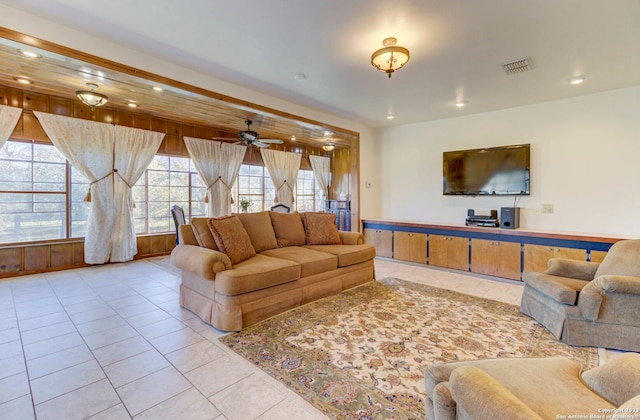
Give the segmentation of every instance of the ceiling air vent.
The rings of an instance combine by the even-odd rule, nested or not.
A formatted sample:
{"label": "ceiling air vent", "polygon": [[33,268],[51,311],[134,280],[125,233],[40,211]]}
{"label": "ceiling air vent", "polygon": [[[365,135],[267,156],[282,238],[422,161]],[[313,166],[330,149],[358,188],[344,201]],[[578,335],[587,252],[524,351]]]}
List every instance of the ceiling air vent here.
{"label": "ceiling air vent", "polygon": [[503,63],[502,67],[508,76],[509,75],[520,73],[532,70],[533,68],[529,57],[525,57],[520,59],[509,62]]}

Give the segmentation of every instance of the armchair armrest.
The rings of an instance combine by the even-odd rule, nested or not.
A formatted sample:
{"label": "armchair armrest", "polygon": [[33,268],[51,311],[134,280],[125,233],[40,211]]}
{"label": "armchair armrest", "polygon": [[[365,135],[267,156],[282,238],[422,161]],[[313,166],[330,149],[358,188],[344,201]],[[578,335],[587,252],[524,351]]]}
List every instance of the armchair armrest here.
{"label": "armchair armrest", "polygon": [[171,254],[171,261],[176,267],[190,272],[199,276],[214,281],[216,273],[232,268],[231,262],[228,256],[221,252],[198,246],[192,245],[181,245],[175,247]]}
{"label": "armchair armrest", "polygon": [[590,281],[594,279],[595,274],[599,266],[599,263],[567,259],[559,258],[553,258],[549,260],[547,269],[544,273],[561,277],[565,277]]}
{"label": "armchair armrest", "polygon": [[361,233],[357,232],[347,231],[338,231],[339,235],[343,244],[348,245],[355,245],[364,244],[364,237]]}
{"label": "armchair armrest", "polygon": [[501,418],[529,420],[533,419],[542,420],[542,418],[520,400],[504,386],[485,372],[473,366],[462,366],[453,371],[449,380],[451,394],[457,405],[457,410],[461,410],[474,419],[496,419]]}
{"label": "armchair armrest", "polygon": [[602,275],[587,284],[580,293],[577,306],[579,307],[583,317],[587,320],[595,322],[598,318],[605,294],[613,293],[635,295],[640,295],[640,277],[615,275]]}

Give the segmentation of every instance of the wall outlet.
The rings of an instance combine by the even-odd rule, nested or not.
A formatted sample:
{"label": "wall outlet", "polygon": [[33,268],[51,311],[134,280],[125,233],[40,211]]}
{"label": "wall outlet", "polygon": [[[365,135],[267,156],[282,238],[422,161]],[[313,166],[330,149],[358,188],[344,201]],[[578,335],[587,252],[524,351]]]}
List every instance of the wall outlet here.
{"label": "wall outlet", "polygon": [[554,205],[552,204],[542,204],[542,213],[545,214],[553,214],[554,212]]}

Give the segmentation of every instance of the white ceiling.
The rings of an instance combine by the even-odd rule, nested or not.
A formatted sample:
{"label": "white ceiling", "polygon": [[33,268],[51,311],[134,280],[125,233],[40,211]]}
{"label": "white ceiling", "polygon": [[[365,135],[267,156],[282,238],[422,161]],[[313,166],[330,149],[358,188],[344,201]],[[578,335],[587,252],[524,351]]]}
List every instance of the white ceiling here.
{"label": "white ceiling", "polygon": [[[0,0],[4,4],[77,29],[198,71],[275,96],[377,127],[420,122],[518,106],[636,85],[640,85],[640,0],[235,0],[121,0],[99,1],[75,0]],[[381,46],[382,39],[390,35],[411,51],[411,61],[389,79],[370,65],[370,54]],[[535,69],[508,77],[501,68],[501,63],[529,56]],[[569,84],[570,77],[587,75],[586,83],[576,86]],[[461,98],[469,103],[460,110],[453,105]],[[295,81],[295,73],[305,73],[306,81]],[[393,120],[385,119],[390,112],[397,117]]]}

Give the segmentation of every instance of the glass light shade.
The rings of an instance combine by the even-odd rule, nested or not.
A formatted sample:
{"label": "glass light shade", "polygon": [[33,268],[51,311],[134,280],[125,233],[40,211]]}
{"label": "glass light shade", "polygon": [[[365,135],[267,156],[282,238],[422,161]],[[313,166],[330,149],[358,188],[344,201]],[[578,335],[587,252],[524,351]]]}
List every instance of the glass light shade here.
{"label": "glass light shade", "polygon": [[387,73],[389,78],[393,72],[403,67],[410,60],[410,54],[408,49],[400,46],[396,46],[396,38],[388,38],[383,41],[384,47],[374,52],[371,57],[371,61],[372,65],[381,71]]}
{"label": "glass light shade", "polygon": [[328,151],[333,151],[335,149],[335,145],[332,143],[328,143],[322,146],[322,148],[323,150]]}
{"label": "glass light shade", "polygon": [[76,91],[76,96],[84,103],[92,108],[92,109],[98,106],[102,106],[108,102],[108,96],[96,92],[90,91]]}

